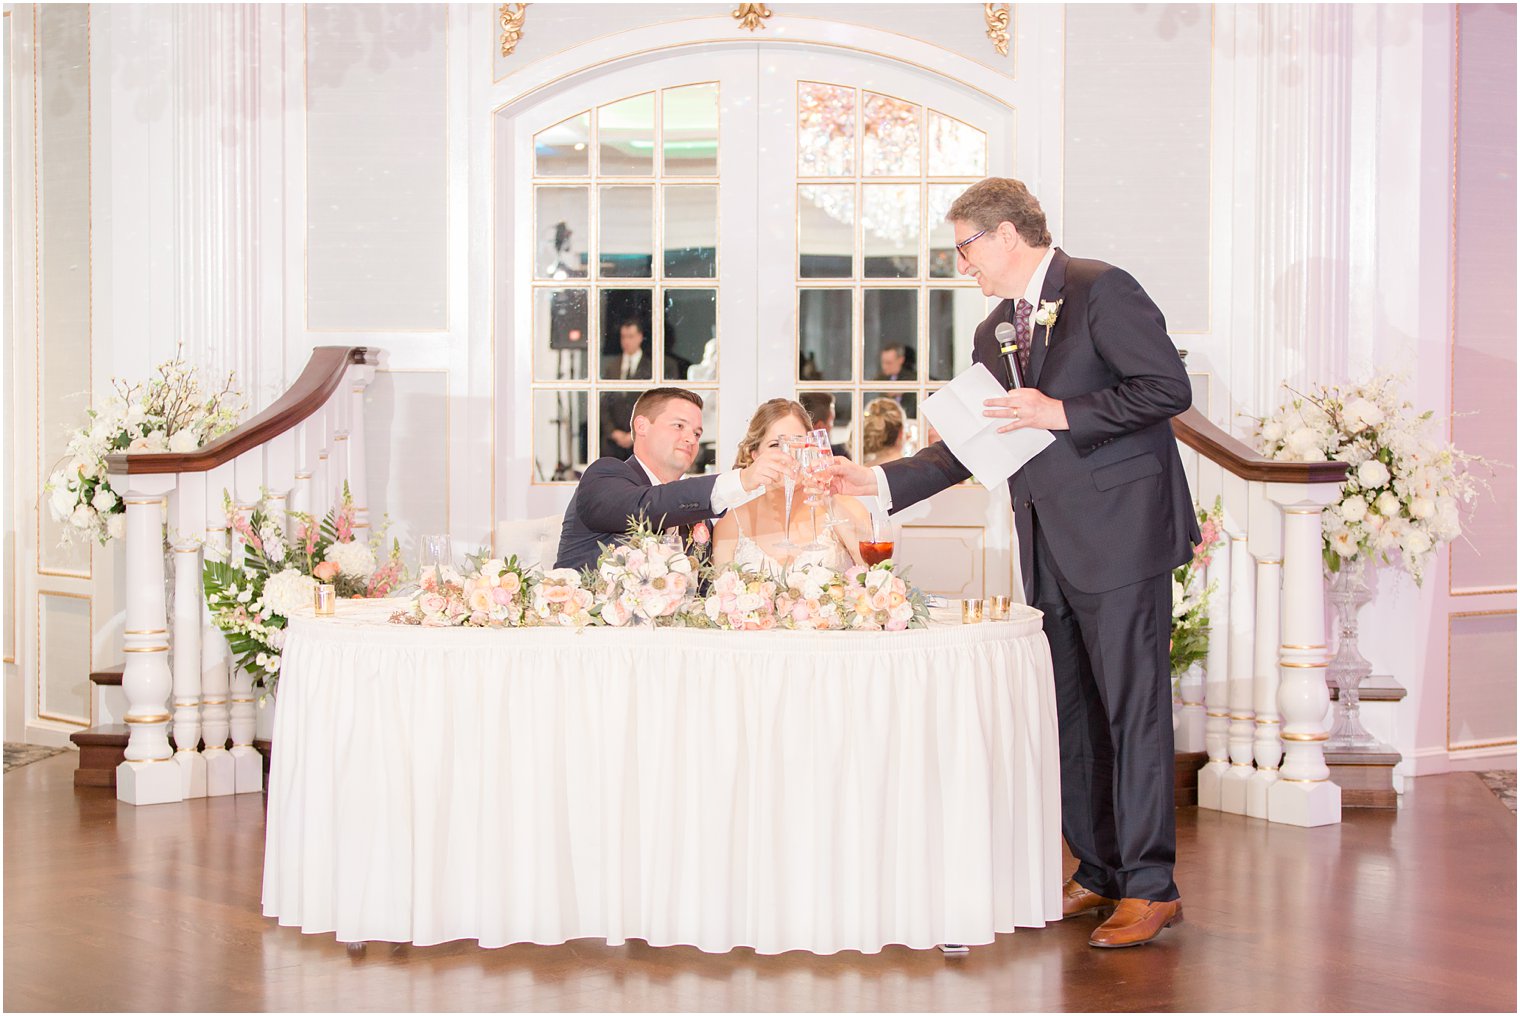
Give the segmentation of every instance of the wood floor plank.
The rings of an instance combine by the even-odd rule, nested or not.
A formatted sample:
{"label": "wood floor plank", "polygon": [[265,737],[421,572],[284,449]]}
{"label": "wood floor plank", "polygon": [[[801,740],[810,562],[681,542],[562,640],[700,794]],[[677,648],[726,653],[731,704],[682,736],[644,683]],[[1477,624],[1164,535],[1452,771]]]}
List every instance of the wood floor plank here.
{"label": "wood floor plank", "polygon": [[1470,773],[1417,779],[1399,811],[1348,811],[1341,826],[1301,829],[1190,808],[1178,812],[1179,868],[1185,920],[1149,947],[1114,952],[1085,945],[1096,919],[1079,919],[1006,936],[957,960],[894,946],[876,955],[762,957],[745,948],[714,957],[689,947],[658,949],[637,941],[616,948],[597,941],[483,950],[467,940],[428,948],[374,943],[358,961],[330,936],[307,936],[260,916],[264,812],[262,797],[251,795],[137,809],[117,803],[108,791],[73,789],[73,755],[62,755],[5,774],[4,1006],[7,1010],[668,1011],[1346,1010],[1515,1011],[1516,1002],[1516,826],[1514,816]]}

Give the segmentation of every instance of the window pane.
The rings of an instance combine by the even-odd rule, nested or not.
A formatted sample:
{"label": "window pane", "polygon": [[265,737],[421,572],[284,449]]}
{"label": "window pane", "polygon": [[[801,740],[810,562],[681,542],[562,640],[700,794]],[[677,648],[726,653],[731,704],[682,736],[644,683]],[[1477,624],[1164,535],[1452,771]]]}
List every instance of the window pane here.
{"label": "window pane", "polygon": [[599,456],[611,456],[624,460],[630,457],[632,450],[631,415],[634,407],[643,390],[602,391],[598,397]]}
{"label": "window pane", "polygon": [[665,374],[667,380],[690,380],[713,381],[717,378],[716,289],[667,289],[664,294]]}
{"label": "window pane", "polygon": [[958,276],[954,245],[954,232],[952,226],[945,221],[945,216],[956,198],[967,189],[961,184],[945,185],[930,184],[927,189],[929,242],[929,277],[934,278],[953,278]]}
{"label": "window pane", "polygon": [[[829,427],[834,452],[855,459],[859,453],[859,447],[854,435],[853,393],[849,391],[805,391],[798,394],[798,400],[810,414],[814,427]],[[827,419],[832,411],[832,420]]]}
{"label": "window pane", "polygon": [[798,330],[799,348],[799,381],[852,381],[852,340],[853,334],[852,291],[847,289],[801,289],[799,293]]}
{"label": "window pane", "polygon": [[702,420],[703,433],[699,442],[699,450],[687,474],[693,475],[716,472],[720,467],[718,462],[721,457],[724,467],[732,463],[733,449],[719,449],[717,444],[718,438],[718,417],[717,413],[718,393],[712,390],[703,390],[696,393],[703,399]]}
{"label": "window pane", "polygon": [[799,278],[850,278],[853,273],[855,198],[854,185],[805,185],[798,186],[799,250]]}
{"label": "window pane", "polygon": [[986,136],[984,132],[963,122],[930,110],[929,117],[929,145],[928,174],[934,176],[960,176],[985,177],[986,155]]}
{"label": "window pane", "polygon": [[919,106],[886,96],[867,92],[864,103],[863,148],[863,176],[918,176],[920,169]]}
{"label": "window pane", "polygon": [[565,380],[583,380],[587,379],[588,321],[588,295],[586,289],[537,289],[534,298],[534,379],[542,381]]}
{"label": "window pane", "polygon": [[589,200],[587,187],[539,187],[535,189],[536,211],[535,277],[545,279],[583,278],[587,273],[587,243],[589,239]]}
{"label": "window pane", "polygon": [[610,289],[599,292],[599,378],[606,380],[653,381],[653,365],[656,352],[651,336],[652,306],[652,291],[648,289],[632,290]]}
{"label": "window pane", "polygon": [[650,92],[600,107],[598,111],[598,125],[600,173],[604,175],[652,175],[654,142],[654,93]]}
{"label": "window pane", "polygon": [[950,380],[971,366],[976,328],[987,315],[987,300],[978,289],[935,289],[929,291],[929,380]]}
{"label": "window pane", "polygon": [[533,443],[534,479],[540,482],[575,481],[588,463],[589,396],[586,391],[539,391],[534,394],[533,411]]}
{"label": "window pane", "polygon": [[874,465],[900,458],[909,453],[910,438],[916,432],[917,394],[910,392],[867,392],[862,395],[863,410],[861,424],[861,462],[866,465]]}
{"label": "window pane", "polygon": [[534,136],[535,174],[542,176],[586,176],[589,170],[590,112],[584,112],[543,130]]}
{"label": "window pane", "polygon": [[663,136],[664,170],[666,174],[715,176],[717,172],[718,122],[718,87],[715,83],[688,86],[663,91]]}
{"label": "window pane", "polygon": [[653,188],[649,186],[602,186],[600,190],[600,236],[599,263],[602,276],[610,278],[648,278],[652,276],[653,248]]}
{"label": "window pane", "polygon": [[877,381],[911,382],[917,380],[918,343],[917,330],[918,290],[914,289],[866,289],[864,293],[864,373],[867,378]]}
{"label": "window pane", "polygon": [[868,278],[913,278],[917,276],[920,221],[920,190],[917,184],[896,185],[867,184],[862,186],[862,219],[864,251],[864,275]]}
{"label": "window pane", "polygon": [[855,92],[853,88],[808,82],[798,82],[798,176],[847,176],[853,174],[855,134]]}
{"label": "window pane", "polygon": [[716,274],[717,212],[717,186],[680,186],[665,188],[663,264],[665,275],[672,278],[713,278]]}

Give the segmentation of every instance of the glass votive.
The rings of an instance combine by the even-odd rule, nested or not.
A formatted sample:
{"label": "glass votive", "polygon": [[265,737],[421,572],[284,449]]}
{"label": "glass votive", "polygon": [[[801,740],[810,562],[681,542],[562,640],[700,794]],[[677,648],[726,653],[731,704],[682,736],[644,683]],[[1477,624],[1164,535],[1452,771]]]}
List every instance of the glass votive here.
{"label": "glass votive", "polygon": [[1006,621],[1009,616],[1011,605],[1011,597],[1006,595],[995,595],[988,600],[988,615],[990,620],[997,621]]}
{"label": "glass votive", "polygon": [[978,598],[971,598],[961,600],[962,616],[962,624],[978,623],[982,621],[984,601]]}
{"label": "glass votive", "polygon": [[335,604],[336,598],[335,589],[331,584],[319,583],[314,588],[314,608],[317,616],[333,616],[335,612]]}

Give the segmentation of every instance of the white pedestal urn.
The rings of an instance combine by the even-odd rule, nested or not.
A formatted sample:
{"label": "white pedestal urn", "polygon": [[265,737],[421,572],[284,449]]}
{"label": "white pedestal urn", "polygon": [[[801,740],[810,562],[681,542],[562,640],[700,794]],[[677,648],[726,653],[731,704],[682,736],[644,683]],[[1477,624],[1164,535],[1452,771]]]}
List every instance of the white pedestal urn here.
{"label": "white pedestal urn", "polygon": [[1377,747],[1380,743],[1362,725],[1359,714],[1359,686],[1371,672],[1371,664],[1358,652],[1359,610],[1371,600],[1375,583],[1375,569],[1360,556],[1342,560],[1339,570],[1328,574],[1327,597],[1336,610],[1337,650],[1328,667],[1328,675],[1338,689],[1333,725],[1325,747],[1334,751]]}

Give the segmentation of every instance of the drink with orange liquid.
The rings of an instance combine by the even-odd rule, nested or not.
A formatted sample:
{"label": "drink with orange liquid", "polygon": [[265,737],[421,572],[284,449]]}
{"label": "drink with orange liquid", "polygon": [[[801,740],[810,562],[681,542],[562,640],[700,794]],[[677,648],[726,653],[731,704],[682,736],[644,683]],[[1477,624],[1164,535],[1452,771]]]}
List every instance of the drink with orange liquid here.
{"label": "drink with orange liquid", "polygon": [[893,553],[895,544],[890,540],[882,540],[878,541],[860,541],[859,548],[862,559],[867,565],[876,565],[891,558]]}

